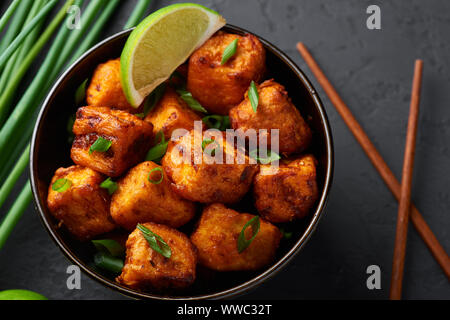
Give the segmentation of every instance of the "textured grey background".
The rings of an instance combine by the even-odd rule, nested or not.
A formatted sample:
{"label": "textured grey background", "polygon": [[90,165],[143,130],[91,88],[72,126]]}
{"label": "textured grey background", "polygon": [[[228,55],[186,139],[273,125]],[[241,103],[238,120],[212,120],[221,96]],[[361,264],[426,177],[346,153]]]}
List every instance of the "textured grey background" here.
{"label": "textured grey background", "polygon": [[[305,43],[375,144],[396,175],[400,178],[414,60],[419,57],[425,60],[420,120],[414,179],[413,200],[445,249],[450,253],[450,193],[449,189],[450,151],[450,43],[450,0],[398,0],[394,1],[334,0],[211,0],[198,2],[219,11],[231,23],[252,31],[273,43],[289,55],[306,73],[320,93],[330,120],[334,137],[336,160],[334,181],[326,213],[313,237],[302,252],[281,273],[242,298],[271,299],[383,299],[388,297],[391,264],[397,209],[396,202],[324,94],[295,48],[297,40]],[[0,289],[25,288],[37,291],[53,299],[122,299],[126,298],[83,275],[81,290],[69,291],[66,287],[66,269],[69,263],[45,231],[34,208],[30,205],[0,255]],[[450,299],[449,282],[413,228],[410,228],[404,280],[404,299]],[[104,38],[120,30],[137,1],[124,1],[104,34]],[[371,31],[366,28],[366,7],[371,4],[378,4],[382,11],[382,30]],[[378,264],[382,270],[382,289],[370,291],[366,288],[366,266]],[[151,10],[156,9],[176,1],[154,1]],[[0,212],[0,217],[5,213],[10,201]]]}

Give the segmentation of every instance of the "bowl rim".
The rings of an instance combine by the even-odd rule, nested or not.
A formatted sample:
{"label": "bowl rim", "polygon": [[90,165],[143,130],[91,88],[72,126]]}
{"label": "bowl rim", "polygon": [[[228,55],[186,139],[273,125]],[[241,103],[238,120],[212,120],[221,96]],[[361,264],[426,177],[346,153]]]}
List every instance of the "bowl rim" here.
{"label": "bowl rim", "polygon": [[132,298],[162,300],[187,300],[224,299],[246,293],[253,289],[282,270],[300,251],[308,241],[315,230],[321,217],[323,216],[333,178],[334,166],[334,152],[332,134],[327,115],[324,107],[316,91],[307,77],[295,63],[277,47],[258,35],[239,27],[227,23],[224,29],[239,34],[247,33],[256,36],[262,43],[266,49],[283,61],[300,80],[308,91],[318,111],[323,128],[327,153],[327,164],[325,178],[321,196],[316,209],[309,224],[301,237],[292,247],[289,251],[274,264],[255,277],[247,281],[228,289],[213,293],[193,296],[162,296],[133,290],[117,283],[93,271],[77,257],[53,228],[45,215],[43,202],[39,195],[35,172],[37,171],[35,158],[36,154],[36,138],[41,129],[43,116],[48,112],[49,103],[62,82],[75,67],[86,59],[99,48],[113,40],[131,32],[134,28],[118,32],[108,37],[91,48],[68,67],[66,71],[60,75],[46,97],[39,112],[32,135],[30,157],[30,179],[34,202],[42,223],[53,240],[68,259],[79,267],[90,277],[111,289]]}

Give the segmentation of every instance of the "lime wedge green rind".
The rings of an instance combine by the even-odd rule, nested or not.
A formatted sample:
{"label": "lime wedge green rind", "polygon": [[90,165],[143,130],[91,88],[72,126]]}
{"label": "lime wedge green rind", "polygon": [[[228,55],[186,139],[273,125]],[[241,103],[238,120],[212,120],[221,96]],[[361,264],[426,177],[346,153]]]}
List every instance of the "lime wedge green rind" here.
{"label": "lime wedge green rind", "polygon": [[165,7],[153,13],[143,20],[130,35],[126,43],[121,56],[121,80],[126,98],[134,107],[138,107],[145,98],[149,94],[172,74],[178,66],[185,62],[190,55],[218,30],[225,25],[226,21],[216,12],[201,5],[190,3],[181,3]]}
{"label": "lime wedge green rind", "polygon": [[42,295],[38,293],[27,290],[13,289],[15,290],[10,290],[0,291],[0,300],[47,300],[47,298]]}

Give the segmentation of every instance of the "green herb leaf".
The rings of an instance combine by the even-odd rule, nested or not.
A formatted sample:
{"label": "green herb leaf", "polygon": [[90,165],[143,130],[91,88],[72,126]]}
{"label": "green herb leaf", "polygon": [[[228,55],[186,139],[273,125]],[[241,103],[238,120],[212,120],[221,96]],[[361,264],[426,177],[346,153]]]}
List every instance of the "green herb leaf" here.
{"label": "green herb leaf", "polygon": [[71,187],[72,183],[69,179],[62,178],[55,181],[52,186],[52,190],[53,190],[57,192],[63,192],[67,190]]}
{"label": "green herb leaf", "polygon": [[230,128],[230,120],[229,116],[214,115],[210,115],[205,117],[201,120],[210,128],[217,129],[223,131],[224,131],[229,128]]}
{"label": "green herb leaf", "polygon": [[154,233],[143,225],[139,224],[137,226],[143,236],[147,241],[152,249],[164,256],[166,258],[170,258],[172,253],[170,246],[158,235]]}
{"label": "green herb leaf", "polygon": [[283,236],[283,238],[288,239],[292,238],[293,234],[293,232],[289,232],[285,230],[282,228],[279,229]]}
{"label": "green herb leaf", "polygon": [[138,115],[142,115],[142,118],[146,117],[148,114],[156,105],[160,100],[164,94],[165,92],[166,87],[166,83],[162,83],[152,91],[150,95],[147,98],[145,102],[144,107],[143,113]]}
{"label": "green herb leaf", "polygon": [[267,155],[265,158],[261,157],[258,156],[258,149],[255,149],[249,152],[249,157],[254,159],[262,164],[268,164],[270,163],[281,159],[280,155],[275,152],[274,152],[271,150],[267,150]]}
{"label": "green herb leaf", "polygon": [[124,261],[122,259],[114,257],[109,254],[102,252],[98,252],[94,257],[94,262],[95,266],[101,269],[108,271],[112,273],[117,274],[121,273],[122,270],[124,265]]}
{"label": "green herb leaf", "polygon": [[184,101],[188,104],[190,108],[196,111],[207,113],[207,111],[192,95],[189,91],[182,89],[178,89],[177,92]]}
{"label": "green herb leaf", "polygon": [[250,100],[252,108],[255,113],[257,112],[257,108],[259,103],[259,96],[257,88],[255,83],[252,81],[249,88],[248,92],[248,96]]}
{"label": "green herb leaf", "polygon": [[112,144],[112,141],[109,140],[101,137],[98,137],[96,141],[92,144],[89,150],[89,154],[92,154],[94,151],[99,152],[104,152],[108,151]]}
{"label": "green herb leaf", "polygon": [[[164,177],[164,175],[163,171],[161,167],[155,167],[157,168],[153,168],[149,173],[148,177],[148,181],[152,183],[153,184],[159,184],[163,181]],[[151,174],[156,171],[159,171],[161,176],[159,180],[154,180],[150,179]]]}
{"label": "green herb leaf", "polygon": [[[242,230],[239,235],[237,244],[238,250],[239,253],[243,252],[252,242],[255,238],[260,228],[260,221],[259,216],[255,216],[245,224]],[[246,239],[245,235],[245,231],[250,225],[252,228],[253,235],[250,239]]]}
{"label": "green herb leaf", "polygon": [[82,83],[77,89],[75,95],[75,102],[77,106],[81,104],[84,100],[86,95],[86,87],[88,80],[89,79],[87,79],[82,82]]}
{"label": "green herb leaf", "polygon": [[221,65],[224,65],[231,57],[235,55],[236,51],[237,51],[238,39],[236,39],[232,41],[225,49],[222,56]]}
{"label": "green herb leaf", "polygon": [[[215,150],[219,147],[220,147],[219,143],[214,140],[210,139],[206,139],[202,141],[202,150],[206,153],[211,156],[214,156],[215,154]],[[208,147],[211,143],[212,144],[216,146],[214,148]]]}
{"label": "green herb leaf", "polygon": [[125,249],[116,241],[111,239],[102,239],[100,240],[93,240],[91,241],[99,252],[107,253],[114,257],[123,257],[125,253]]}
{"label": "green herb leaf", "polygon": [[108,190],[109,195],[111,195],[117,190],[118,186],[116,182],[115,182],[109,177],[100,184],[100,187]]}
{"label": "green herb leaf", "polygon": [[[168,144],[168,140],[166,143],[165,138],[163,130],[159,131],[155,138],[156,141],[160,140],[161,141],[158,143],[149,150],[146,156],[146,161],[153,161],[159,163],[162,158],[165,154],[167,150]],[[158,137],[161,136],[159,140]]]}

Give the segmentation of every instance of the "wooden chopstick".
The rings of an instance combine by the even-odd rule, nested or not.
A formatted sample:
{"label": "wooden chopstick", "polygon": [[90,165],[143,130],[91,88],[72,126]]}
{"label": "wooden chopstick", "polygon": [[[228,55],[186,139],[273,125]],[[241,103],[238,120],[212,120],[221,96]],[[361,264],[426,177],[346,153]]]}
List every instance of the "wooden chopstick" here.
{"label": "wooden chopstick", "polygon": [[[324,74],[303,43],[299,42],[297,48],[336,109],[380,175],[397,200],[400,201],[401,187],[399,182],[367,135],[354,117],[349,109]],[[448,278],[450,279],[450,258],[438,241],[418,210],[412,203],[411,205],[410,218],[415,228],[441,267]]]}
{"label": "wooden chopstick", "polygon": [[414,163],[415,148],[420,98],[423,64],[423,60],[416,60],[413,82],[411,100],[406,139],[403,167],[402,174],[401,189],[399,205],[393,259],[393,264],[391,277],[390,300],[400,300],[402,292],[403,273],[404,267],[408,226],[409,216],[411,204],[411,197],[412,179]]}

